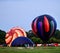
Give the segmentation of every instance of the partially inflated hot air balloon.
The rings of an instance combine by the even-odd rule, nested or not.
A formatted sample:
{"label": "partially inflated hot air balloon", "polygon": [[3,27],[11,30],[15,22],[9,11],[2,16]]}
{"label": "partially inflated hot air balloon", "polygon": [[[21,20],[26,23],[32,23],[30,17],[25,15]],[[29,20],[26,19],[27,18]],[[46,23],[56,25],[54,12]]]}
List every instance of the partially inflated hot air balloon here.
{"label": "partially inflated hot air balloon", "polygon": [[11,44],[15,38],[16,39],[18,37],[27,37],[26,33],[25,32],[22,28],[18,27],[12,27],[14,28],[10,29],[10,31],[8,31],[5,37],[6,44],[9,46],[11,46]]}
{"label": "partially inflated hot air balloon", "polygon": [[24,37],[20,37],[16,38],[12,43],[11,46],[19,46],[23,45],[28,44],[31,46],[33,46],[34,42],[33,44],[32,40],[28,39],[30,38]]}
{"label": "partially inflated hot air balloon", "polygon": [[55,32],[57,25],[55,20],[52,16],[48,15],[43,15],[36,17],[32,22],[32,29],[33,33],[43,40],[44,41],[48,41],[49,39]]}

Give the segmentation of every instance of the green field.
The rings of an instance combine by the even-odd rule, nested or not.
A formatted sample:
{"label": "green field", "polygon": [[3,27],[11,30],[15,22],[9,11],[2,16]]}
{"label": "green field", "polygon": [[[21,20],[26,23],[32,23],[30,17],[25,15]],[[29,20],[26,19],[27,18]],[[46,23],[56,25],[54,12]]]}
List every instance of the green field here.
{"label": "green field", "polygon": [[30,48],[26,48],[22,47],[24,48],[18,47],[0,47],[0,53],[60,53],[60,47],[38,47]]}

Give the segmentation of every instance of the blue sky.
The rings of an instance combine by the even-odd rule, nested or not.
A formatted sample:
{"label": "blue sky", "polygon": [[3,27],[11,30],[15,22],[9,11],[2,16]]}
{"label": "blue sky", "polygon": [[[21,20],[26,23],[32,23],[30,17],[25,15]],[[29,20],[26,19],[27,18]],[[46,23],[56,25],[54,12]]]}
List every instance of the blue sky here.
{"label": "blue sky", "polygon": [[18,26],[24,29],[26,30],[24,31],[27,31],[31,29],[31,23],[34,18],[40,15],[46,14],[50,15],[55,18],[55,19],[57,23],[57,29],[60,29],[60,0],[0,0],[0,29],[6,31],[7,31],[13,27]]}

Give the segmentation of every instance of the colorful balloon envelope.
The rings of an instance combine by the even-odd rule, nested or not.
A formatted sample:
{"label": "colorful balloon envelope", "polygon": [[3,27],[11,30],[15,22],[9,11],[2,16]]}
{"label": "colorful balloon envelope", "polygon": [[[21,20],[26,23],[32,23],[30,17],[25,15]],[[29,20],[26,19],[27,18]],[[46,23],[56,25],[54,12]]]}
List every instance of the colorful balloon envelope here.
{"label": "colorful balloon envelope", "polygon": [[55,20],[52,16],[48,15],[43,15],[36,17],[32,22],[32,29],[33,33],[44,41],[48,41],[51,36],[53,36],[56,30],[57,25]]}
{"label": "colorful balloon envelope", "polygon": [[5,37],[6,44],[9,46],[11,46],[11,44],[15,38],[16,39],[18,37],[27,37],[26,33],[25,32],[22,28],[18,27],[14,27],[8,31]]}

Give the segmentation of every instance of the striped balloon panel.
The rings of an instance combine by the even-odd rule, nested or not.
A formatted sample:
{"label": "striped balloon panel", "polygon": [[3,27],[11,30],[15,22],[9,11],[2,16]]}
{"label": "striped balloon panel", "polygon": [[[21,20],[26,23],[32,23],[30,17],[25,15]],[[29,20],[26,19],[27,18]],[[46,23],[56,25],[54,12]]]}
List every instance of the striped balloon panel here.
{"label": "striped balloon panel", "polygon": [[25,31],[21,28],[13,28],[8,32],[7,33],[5,37],[6,44],[9,46],[11,46],[11,44],[15,38],[16,39],[18,37],[27,37]]}

